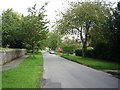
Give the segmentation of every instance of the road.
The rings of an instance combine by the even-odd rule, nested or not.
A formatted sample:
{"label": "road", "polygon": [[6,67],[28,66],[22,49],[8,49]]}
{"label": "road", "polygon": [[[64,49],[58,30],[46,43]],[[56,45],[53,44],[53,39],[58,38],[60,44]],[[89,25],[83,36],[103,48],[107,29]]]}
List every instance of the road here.
{"label": "road", "polygon": [[97,70],[93,69],[77,63],[69,61],[65,59],[60,57],[53,54],[50,54],[46,52],[43,52],[44,64],[44,68],[45,70],[43,76],[44,81],[44,85],[43,88],[118,88],[118,79],[107,73]]}

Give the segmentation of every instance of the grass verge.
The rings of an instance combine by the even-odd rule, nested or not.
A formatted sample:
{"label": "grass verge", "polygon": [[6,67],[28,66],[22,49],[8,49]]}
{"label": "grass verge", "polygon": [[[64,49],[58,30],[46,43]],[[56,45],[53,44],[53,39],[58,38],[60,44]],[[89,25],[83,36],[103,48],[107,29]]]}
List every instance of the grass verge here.
{"label": "grass verge", "polygon": [[28,58],[27,58],[15,68],[5,71],[2,72],[2,86],[3,90],[5,88],[40,88],[41,84],[40,86],[41,82],[39,81],[42,79],[43,67],[43,60],[42,53],[37,54],[35,55],[36,59],[35,60],[31,54]]}
{"label": "grass verge", "polygon": [[90,67],[95,69],[102,70],[118,70],[118,65],[120,65],[120,64],[109,62],[101,60],[89,58],[84,58],[77,56],[64,54],[60,54],[60,56],[69,60],[82,64]]}
{"label": "grass verge", "polygon": [[[0,71],[0,90],[2,90],[2,73]],[[1,70],[1,65],[0,68]]]}

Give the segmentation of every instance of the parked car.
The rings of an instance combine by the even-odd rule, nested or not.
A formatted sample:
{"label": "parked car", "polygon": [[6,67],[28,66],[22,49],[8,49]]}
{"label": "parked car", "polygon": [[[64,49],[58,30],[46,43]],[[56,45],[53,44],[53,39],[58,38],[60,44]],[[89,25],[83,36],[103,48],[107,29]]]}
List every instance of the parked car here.
{"label": "parked car", "polygon": [[51,54],[55,54],[55,51],[51,50],[48,52]]}

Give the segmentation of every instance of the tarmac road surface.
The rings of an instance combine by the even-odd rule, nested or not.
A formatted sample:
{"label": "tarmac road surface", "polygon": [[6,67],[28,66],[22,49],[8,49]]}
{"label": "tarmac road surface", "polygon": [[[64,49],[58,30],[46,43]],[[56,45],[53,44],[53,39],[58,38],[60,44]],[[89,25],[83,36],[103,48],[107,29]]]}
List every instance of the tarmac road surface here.
{"label": "tarmac road surface", "polygon": [[44,68],[43,81],[44,85],[43,88],[118,88],[118,80],[120,80],[116,78],[109,74],[102,71],[96,70],[85,66],[71,61],[69,61],[65,59],[60,57],[53,54],[49,54],[48,52],[43,52],[44,64]]}

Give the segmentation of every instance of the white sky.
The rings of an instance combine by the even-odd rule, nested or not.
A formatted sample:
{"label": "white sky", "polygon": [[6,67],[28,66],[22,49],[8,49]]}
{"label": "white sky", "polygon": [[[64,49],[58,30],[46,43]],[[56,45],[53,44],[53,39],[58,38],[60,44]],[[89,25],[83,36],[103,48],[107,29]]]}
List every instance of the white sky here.
{"label": "white sky", "polygon": [[[70,2],[73,1],[77,1],[79,0],[0,0],[0,16],[3,10],[7,10],[9,8],[13,8],[13,10],[18,12],[19,13],[26,15],[27,15],[27,8],[30,7],[31,7],[35,4],[37,4],[37,8],[39,9],[42,5],[44,5],[45,2],[48,2],[48,5],[46,7],[47,13],[46,11],[47,16],[48,14],[47,19],[50,20],[50,26],[52,26],[54,21],[56,20],[54,19],[59,17],[55,16],[60,12],[63,12],[66,7],[68,7],[68,1]],[[118,2],[118,0],[117,0],[107,0],[105,1]]]}

